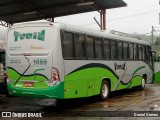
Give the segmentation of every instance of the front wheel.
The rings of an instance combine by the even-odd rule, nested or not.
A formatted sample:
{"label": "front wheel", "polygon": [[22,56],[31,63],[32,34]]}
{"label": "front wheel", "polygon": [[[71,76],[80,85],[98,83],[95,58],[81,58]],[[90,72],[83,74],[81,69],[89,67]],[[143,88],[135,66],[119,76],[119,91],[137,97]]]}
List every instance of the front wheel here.
{"label": "front wheel", "polygon": [[109,87],[109,85],[107,81],[103,81],[101,85],[100,98],[102,100],[106,100],[108,97],[110,92]]}
{"label": "front wheel", "polygon": [[146,82],[144,77],[142,77],[141,82],[140,88],[141,90],[145,89],[145,84]]}

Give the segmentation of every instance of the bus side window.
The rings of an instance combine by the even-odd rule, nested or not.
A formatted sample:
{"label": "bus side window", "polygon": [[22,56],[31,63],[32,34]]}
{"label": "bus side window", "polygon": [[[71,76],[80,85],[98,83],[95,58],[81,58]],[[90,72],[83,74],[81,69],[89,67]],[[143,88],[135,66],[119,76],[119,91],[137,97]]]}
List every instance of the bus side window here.
{"label": "bus side window", "polygon": [[110,40],[104,39],[104,55],[105,59],[110,59],[111,54],[110,47]]}
{"label": "bus side window", "polygon": [[5,53],[4,51],[1,55],[1,59],[0,57],[1,61],[0,62],[3,62],[1,63],[5,64]]}
{"label": "bus side window", "polygon": [[142,45],[142,49],[143,59],[142,57],[143,61],[146,61],[146,58],[145,47],[146,46]]}
{"label": "bus side window", "polygon": [[144,53],[145,51],[145,62],[149,63],[149,58],[148,57],[149,55],[147,46],[145,44],[144,49],[145,47]]}
{"label": "bus side window", "polygon": [[134,44],[133,43],[129,43],[129,59],[132,60],[134,59]]}
{"label": "bus side window", "polygon": [[94,43],[93,45],[94,41],[94,38],[89,36],[87,36],[86,39],[86,54],[88,59],[94,59]]}
{"label": "bus side window", "polygon": [[62,35],[62,47],[63,57],[66,59],[73,59],[74,58],[74,54],[73,39],[73,33],[67,32],[63,32]]}
{"label": "bus side window", "polygon": [[124,60],[128,60],[129,58],[129,44],[127,42],[123,42],[123,56]]}
{"label": "bus side window", "polygon": [[84,44],[85,40],[85,36],[80,34],[75,34],[74,37],[74,42],[75,54],[75,58],[84,58],[85,56],[85,52],[84,54],[85,49]]}
{"label": "bus side window", "polygon": [[143,56],[142,48],[142,44],[141,46],[139,43],[138,48],[139,52],[138,50],[139,56],[139,60],[142,60]]}
{"label": "bus side window", "polygon": [[111,40],[111,58],[112,60],[117,59],[117,50],[116,47],[117,49],[116,41]]}
{"label": "bus side window", "polygon": [[102,39],[100,38],[96,38],[95,41],[95,45],[94,43],[95,47],[95,58],[98,59],[103,59],[102,46]]}
{"label": "bus side window", "polygon": [[147,46],[148,52],[148,62],[151,68],[153,69],[153,61],[152,56],[151,47],[149,46]]}
{"label": "bus side window", "polygon": [[149,46],[147,46],[147,59],[149,65],[150,63],[150,53]]}
{"label": "bus side window", "polygon": [[136,48],[138,48],[136,43],[135,45],[134,43],[134,60],[137,60],[138,58],[138,49]]}
{"label": "bus side window", "polygon": [[122,42],[118,42],[118,58],[119,60],[123,59],[123,47]]}

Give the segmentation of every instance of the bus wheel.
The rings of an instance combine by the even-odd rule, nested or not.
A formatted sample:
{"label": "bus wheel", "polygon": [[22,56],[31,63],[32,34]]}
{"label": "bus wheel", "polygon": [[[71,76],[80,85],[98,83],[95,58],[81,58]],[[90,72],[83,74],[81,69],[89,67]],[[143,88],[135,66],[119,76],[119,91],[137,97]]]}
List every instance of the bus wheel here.
{"label": "bus wheel", "polygon": [[141,90],[145,89],[145,78],[143,77],[142,76],[140,88]]}
{"label": "bus wheel", "polygon": [[101,100],[106,100],[108,98],[110,90],[109,89],[109,85],[107,81],[103,81],[101,86],[100,97]]}

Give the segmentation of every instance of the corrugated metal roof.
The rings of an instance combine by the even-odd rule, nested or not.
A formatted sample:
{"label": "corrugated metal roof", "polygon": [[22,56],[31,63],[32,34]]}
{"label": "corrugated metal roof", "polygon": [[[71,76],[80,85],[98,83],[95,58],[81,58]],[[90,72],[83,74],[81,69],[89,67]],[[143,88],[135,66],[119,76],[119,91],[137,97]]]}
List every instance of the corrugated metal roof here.
{"label": "corrugated metal roof", "polygon": [[[0,20],[4,21],[10,24],[19,22],[23,22],[27,21],[36,20],[42,19],[51,18],[68,15],[81,13],[94,11],[98,9],[108,9],[113,8],[122,7],[126,6],[126,3],[122,0],[0,0]],[[84,2],[94,2],[94,4],[90,5],[86,5],[80,6],[76,5],[79,3],[83,3]]]}

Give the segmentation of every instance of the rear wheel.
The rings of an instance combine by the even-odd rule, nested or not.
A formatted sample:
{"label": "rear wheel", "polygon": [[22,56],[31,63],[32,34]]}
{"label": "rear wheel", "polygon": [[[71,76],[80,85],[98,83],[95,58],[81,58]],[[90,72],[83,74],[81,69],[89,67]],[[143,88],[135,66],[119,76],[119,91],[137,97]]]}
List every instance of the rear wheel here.
{"label": "rear wheel", "polygon": [[107,81],[103,81],[101,85],[100,98],[102,100],[106,100],[108,97],[110,92],[109,87],[109,85]]}

